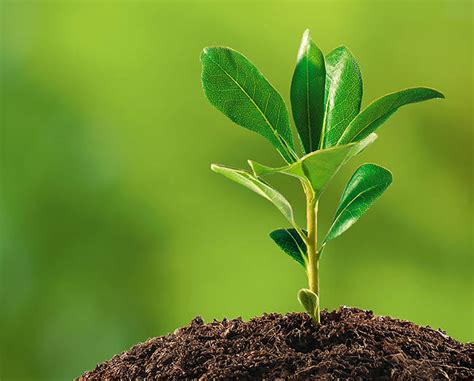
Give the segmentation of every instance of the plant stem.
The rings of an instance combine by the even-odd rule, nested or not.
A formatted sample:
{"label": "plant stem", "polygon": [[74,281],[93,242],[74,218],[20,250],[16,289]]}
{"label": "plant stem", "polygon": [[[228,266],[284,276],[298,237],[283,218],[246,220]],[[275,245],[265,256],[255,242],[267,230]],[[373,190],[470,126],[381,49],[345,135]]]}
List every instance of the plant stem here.
{"label": "plant stem", "polygon": [[[308,259],[307,268],[307,272],[309,287],[309,289],[317,295],[319,300],[319,257],[317,249],[317,212],[318,202],[315,197],[314,193],[310,187],[306,187],[307,205],[307,209],[306,213],[307,219],[307,229],[308,233],[307,252]],[[315,322],[318,323],[320,322],[319,304],[314,317]]]}

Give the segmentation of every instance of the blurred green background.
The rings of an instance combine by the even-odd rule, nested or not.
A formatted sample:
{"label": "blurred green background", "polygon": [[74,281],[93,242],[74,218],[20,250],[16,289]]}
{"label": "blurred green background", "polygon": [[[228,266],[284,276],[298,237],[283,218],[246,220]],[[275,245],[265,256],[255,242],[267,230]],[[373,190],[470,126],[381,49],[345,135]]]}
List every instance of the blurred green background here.
{"label": "blurred green background", "polygon": [[[425,84],[445,92],[446,101],[432,101],[400,110],[380,131],[379,140],[341,172],[323,198],[321,210],[322,230],[328,227],[344,184],[361,162],[374,162],[392,169],[395,183],[365,218],[327,248],[322,263],[322,304],[328,309],[349,305],[443,329],[460,341],[473,341],[473,247],[472,234],[473,16],[472,1],[433,1],[403,2],[348,1],[330,2],[221,2],[3,1],[1,7],[1,146],[2,150],[0,355],[2,380],[68,380],[148,337],[165,334],[201,315],[207,320],[240,316],[247,318],[267,312],[300,311],[295,292],[306,284],[304,272],[268,239],[268,232],[287,225],[276,209],[258,196],[210,171],[212,161],[244,167],[248,158],[275,165],[281,160],[264,138],[235,126],[208,103],[201,90],[199,54],[206,45],[227,45],[247,54],[288,101],[290,81],[302,32],[307,28],[325,53],[344,43],[358,59],[365,82],[364,105],[380,95],[405,87]],[[303,220],[303,199],[296,181],[279,178],[276,182],[297,206],[298,217]]]}

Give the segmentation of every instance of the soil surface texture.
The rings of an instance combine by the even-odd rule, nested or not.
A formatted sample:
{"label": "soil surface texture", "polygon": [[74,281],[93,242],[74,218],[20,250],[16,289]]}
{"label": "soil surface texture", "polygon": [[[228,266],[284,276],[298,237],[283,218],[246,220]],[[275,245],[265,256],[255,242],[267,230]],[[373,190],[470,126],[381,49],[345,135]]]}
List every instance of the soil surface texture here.
{"label": "soil surface texture", "polygon": [[93,370],[84,374],[77,380],[166,380],[170,379],[227,380],[389,380],[474,380],[474,344],[462,344],[447,336],[444,332],[387,317],[376,316],[372,312],[351,308],[341,307],[338,311],[322,312],[320,325],[314,325],[305,313],[269,314],[245,322],[240,319],[216,321],[205,325],[201,318],[196,318],[188,325],[168,335],[151,339],[99,365]]}

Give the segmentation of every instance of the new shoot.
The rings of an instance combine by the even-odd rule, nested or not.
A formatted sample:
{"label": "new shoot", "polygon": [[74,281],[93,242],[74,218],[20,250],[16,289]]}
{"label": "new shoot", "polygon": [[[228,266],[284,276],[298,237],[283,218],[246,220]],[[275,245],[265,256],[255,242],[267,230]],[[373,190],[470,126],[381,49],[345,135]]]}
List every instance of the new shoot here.
{"label": "new shoot", "polygon": [[[402,106],[435,98],[444,98],[443,94],[433,89],[425,87],[414,87],[391,93],[374,101],[361,111],[362,91],[362,77],[354,56],[346,47],[339,47],[325,56],[312,40],[307,29],[303,35],[290,88],[291,109],[297,137],[294,141],[287,108],[281,96],[256,67],[243,54],[226,47],[209,47],[204,49],[201,56],[203,89],[210,103],[237,124],[263,136],[275,147],[284,160],[283,165],[275,168],[249,160],[249,170],[238,169],[216,164],[211,165],[212,170],[244,186],[270,201],[283,215],[291,226],[271,232],[270,236],[279,247],[303,267],[307,273],[308,286],[298,291],[298,299],[315,323],[320,322],[320,291],[319,276],[321,255],[327,244],[350,228],[372,205],[384,192],[392,182],[391,172],[377,164],[364,164],[357,168],[343,191],[333,220],[327,233],[318,241],[318,203],[328,184],[338,171],[352,158],[360,153],[377,139],[375,131]],[[295,177],[299,180],[306,199],[306,226],[300,226],[296,221],[291,203],[267,181],[275,173]]]}

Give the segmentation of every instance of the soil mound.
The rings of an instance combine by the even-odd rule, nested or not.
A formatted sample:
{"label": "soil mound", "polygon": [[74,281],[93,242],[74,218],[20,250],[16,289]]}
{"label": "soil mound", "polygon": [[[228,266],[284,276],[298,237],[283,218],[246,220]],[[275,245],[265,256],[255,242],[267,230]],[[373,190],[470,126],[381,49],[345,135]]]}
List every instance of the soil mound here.
{"label": "soil mound", "polygon": [[216,321],[205,325],[201,318],[196,318],[188,325],[168,335],[151,339],[99,365],[93,370],[84,374],[77,380],[114,380],[223,379],[253,380],[257,379],[326,380],[474,380],[474,344],[462,344],[447,336],[444,332],[387,317],[376,316],[370,311],[342,307],[336,311],[330,312],[322,311],[321,325],[314,325],[305,313],[291,313],[284,315],[273,313],[244,322],[240,319]]}

